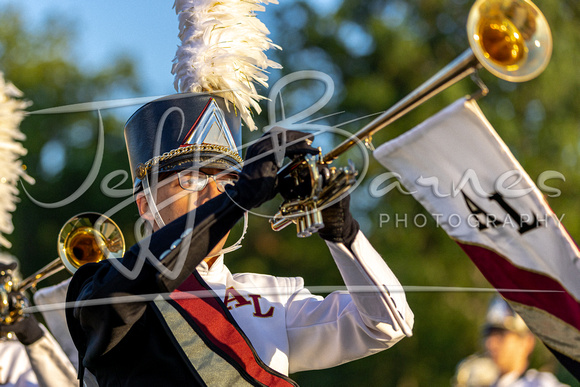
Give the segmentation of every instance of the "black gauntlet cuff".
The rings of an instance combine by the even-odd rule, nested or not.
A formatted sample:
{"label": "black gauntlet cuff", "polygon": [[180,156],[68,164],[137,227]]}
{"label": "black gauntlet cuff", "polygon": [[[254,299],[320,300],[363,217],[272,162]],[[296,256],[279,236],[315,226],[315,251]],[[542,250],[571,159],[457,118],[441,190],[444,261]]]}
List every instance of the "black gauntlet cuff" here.
{"label": "black gauntlet cuff", "polygon": [[322,211],[324,224],[324,228],[318,231],[321,238],[325,240],[337,243],[344,243],[349,250],[360,228],[359,224],[352,216],[349,209],[349,198],[347,197],[340,202]]}
{"label": "black gauntlet cuff", "polygon": [[14,332],[21,343],[25,345],[29,345],[34,343],[40,339],[44,334],[44,332],[40,326],[38,322],[34,317],[30,316],[25,318],[19,322],[14,325]]}

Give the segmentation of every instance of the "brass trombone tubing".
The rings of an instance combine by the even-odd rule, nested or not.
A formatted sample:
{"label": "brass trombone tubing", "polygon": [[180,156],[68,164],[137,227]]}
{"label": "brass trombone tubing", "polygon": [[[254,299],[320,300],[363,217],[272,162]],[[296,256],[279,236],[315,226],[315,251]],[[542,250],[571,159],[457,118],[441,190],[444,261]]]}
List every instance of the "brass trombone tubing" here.
{"label": "brass trombone tubing", "polygon": [[[471,48],[469,48],[463,53],[405,97],[368,124],[333,149],[322,157],[322,162],[326,164],[330,163],[339,156],[360,142],[370,138],[374,134],[392,123],[442,91],[470,75],[475,73],[483,66],[477,59]],[[300,159],[292,162],[281,168],[279,172],[279,176],[283,177],[288,175],[301,161]],[[487,94],[487,88],[480,83],[482,96]]]}
{"label": "brass trombone tubing", "polygon": [[[482,66],[475,56],[470,47],[454,60],[397,103],[382,114],[325,155],[323,157],[323,162],[328,163],[334,160],[340,155],[361,141],[371,138],[373,134],[384,128],[420,105],[440,92],[468,76],[475,73]],[[487,94],[487,89],[483,89],[483,94]]]}
{"label": "brass trombone tubing", "polygon": [[31,287],[36,285],[39,281],[59,272],[66,267],[64,265],[60,258],[56,258],[56,259],[45,266],[19,283],[16,290],[19,291],[24,291]]}

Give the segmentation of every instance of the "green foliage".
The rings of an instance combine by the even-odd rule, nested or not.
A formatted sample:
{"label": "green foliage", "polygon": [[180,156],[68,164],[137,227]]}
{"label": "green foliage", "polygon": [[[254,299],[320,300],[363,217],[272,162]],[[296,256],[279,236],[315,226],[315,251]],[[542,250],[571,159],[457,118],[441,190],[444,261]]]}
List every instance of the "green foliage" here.
{"label": "green foliage", "polygon": [[[337,111],[349,112],[328,123],[332,125],[386,110],[469,47],[464,25],[472,2],[459,0],[439,1],[364,1],[345,0],[333,2],[337,8],[330,13],[318,12],[306,1],[287,2],[277,9],[276,23],[272,28],[275,41],[284,47],[278,58],[285,67],[284,73],[308,69],[327,71],[333,78],[337,94],[320,116]],[[578,8],[574,2],[543,3],[537,3],[548,19],[554,34],[554,49],[551,63],[546,71],[536,79],[522,84],[510,84],[481,71],[481,76],[490,89],[490,94],[479,101],[482,110],[532,178],[536,181],[544,171],[557,171],[566,178],[546,180],[546,195],[561,194],[547,199],[557,215],[561,217],[573,237],[580,235],[577,198],[580,179],[578,160],[580,149],[580,114],[577,108],[580,86],[577,67],[580,32]],[[392,349],[363,360],[329,370],[293,375],[302,385],[368,385],[399,386],[448,385],[458,361],[481,348],[478,334],[490,293],[425,291],[408,293],[409,302],[416,314],[414,336],[403,340]],[[365,182],[353,195],[354,210],[370,240],[387,261],[405,286],[440,286],[481,288],[490,286],[467,257],[426,214],[414,199],[395,190],[377,199],[368,194],[368,183],[386,171],[372,159]],[[452,87],[375,136],[372,142],[379,144],[409,129],[459,98],[476,90],[476,86],[467,80]],[[552,368],[567,383],[575,383],[542,346],[538,345],[532,366]],[[354,132],[369,121],[363,120],[341,128]],[[280,258],[284,262],[295,251],[281,252]],[[301,271],[308,270],[309,263],[300,267]]]}
{"label": "green foliage", "polygon": [[[23,159],[29,174],[36,180],[36,184],[31,186],[25,183],[21,190],[20,201],[13,220],[15,231],[9,238],[14,243],[10,253],[20,258],[22,275],[27,276],[58,256],[57,248],[57,237],[60,229],[69,218],[81,212],[92,211],[105,212],[114,206],[116,200],[103,194],[99,184],[105,175],[118,169],[127,170],[128,165],[122,130],[123,123],[107,111],[102,111],[106,154],[94,182],[77,200],[69,200],[66,205],[50,208],[37,204],[25,194],[24,189],[36,200],[43,203],[56,203],[70,197],[85,181],[97,155],[96,151],[99,120],[96,112],[61,114],[30,115],[22,122],[21,129],[27,138],[23,145],[28,149],[28,153]],[[111,58],[110,65],[93,72],[80,68],[77,64],[78,60],[72,54],[75,32],[73,23],[62,18],[46,20],[43,25],[33,30],[27,25],[24,17],[13,8],[0,9],[0,69],[6,78],[23,91],[25,99],[33,102],[28,111],[111,98],[114,92],[129,96],[140,91],[132,61],[127,57]],[[129,206],[122,216],[116,215],[115,219],[123,226],[130,227],[136,218],[133,206]],[[41,287],[67,277],[63,274],[48,280]],[[123,186],[130,189],[130,183]]]}

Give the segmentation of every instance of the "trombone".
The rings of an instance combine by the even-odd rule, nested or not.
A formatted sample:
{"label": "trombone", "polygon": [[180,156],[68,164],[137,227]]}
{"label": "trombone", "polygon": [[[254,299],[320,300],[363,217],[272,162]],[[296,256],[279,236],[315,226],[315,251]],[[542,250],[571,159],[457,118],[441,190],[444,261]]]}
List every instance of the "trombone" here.
{"label": "trombone", "polygon": [[533,79],[545,69],[550,59],[552,48],[552,41],[550,29],[546,19],[539,9],[530,0],[477,0],[471,8],[467,20],[467,31],[470,47],[453,61],[400,101],[325,155],[307,156],[294,160],[279,171],[279,176],[284,178],[287,184],[295,187],[294,191],[299,192],[298,186],[305,183],[309,188],[309,192],[291,193],[282,204],[278,212],[271,220],[271,226],[276,232],[292,223],[296,223],[298,237],[309,236],[323,226],[320,209],[340,198],[356,181],[357,173],[353,166],[338,168],[328,166],[336,158],[357,144],[363,142],[370,148],[373,134],[384,128],[440,92],[468,76],[472,75],[475,81],[481,89],[479,93],[484,96],[488,93],[488,88],[476,76],[479,69],[484,68],[501,79],[512,82],[523,82]]}
{"label": "trombone", "polygon": [[23,293],[28,289],[36,286],[38,282],[49,277],[65,268],[73,275],[78,268],[87,263],[94,263],[111,258],[121,258],[125,250],[124,238],[120,229],[112,219],[98,213],[88,212],[76,215],[67,221],[60,231],[58,239],[58,249],[59,257],[19,283],[13,281],[11,272],[2,272],[2,280],[0,284],[0,323],[7,325],[11,324],[19,320],[27,303]]}

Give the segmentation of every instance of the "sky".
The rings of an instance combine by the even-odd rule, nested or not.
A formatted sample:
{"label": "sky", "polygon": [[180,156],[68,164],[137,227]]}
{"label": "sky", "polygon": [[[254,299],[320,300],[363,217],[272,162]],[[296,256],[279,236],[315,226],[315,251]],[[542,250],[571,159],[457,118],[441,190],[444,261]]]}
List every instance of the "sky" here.
{"label": "sky", "polygon": [[59,0],[42,1],[38,0],[0,0],[3,4],[11,4],[22,10],[29,19],[30,28],[37,28],[48,15],[56,15],[72,22],[78,31],[77,39],[74,43],[74,53],[80,64],[88,69],[98,68],[121,53],[127,53],[135,59],[140,77],[144,82],[143,88],[146,95],[162,95],[174,92],[171,65],[179,42],[177,17],[172,7],[174,1],[152,0],[93,0],[89,1]]}
{"label": "sky", "polygon": [[[61,17],[72,22],[78,31],[74,47],[74,53],[81,65],[90,69],[102,66],[120,53],[128,53],[135,59],[140,77],[144,82],[143,89],[146,96],[154,96],[175,93],[171,71],[172,61],[179,43],[178,35],[178,21],[173,6],[174,0],[25,0],[0,0],[0,4],[9,4],[18,8],[28,17],[30,28],[38,28],[49,15]],[[316,0],[315,8],[321,13],[327,12],[336,7],[340,0]],[[257,15],[267,26],[270,22],[267,9],[278,5],[267,5],[265,12]]]}

